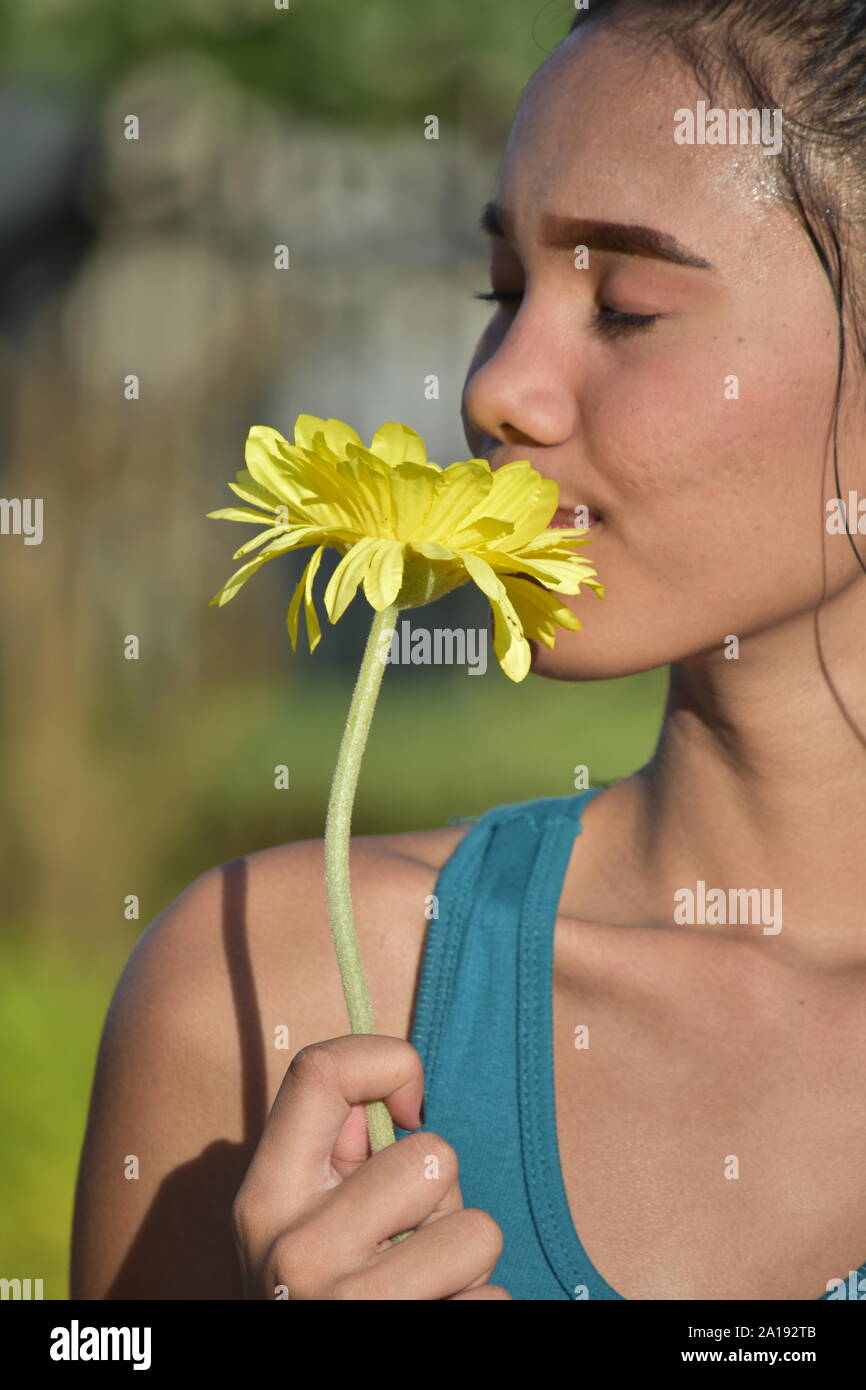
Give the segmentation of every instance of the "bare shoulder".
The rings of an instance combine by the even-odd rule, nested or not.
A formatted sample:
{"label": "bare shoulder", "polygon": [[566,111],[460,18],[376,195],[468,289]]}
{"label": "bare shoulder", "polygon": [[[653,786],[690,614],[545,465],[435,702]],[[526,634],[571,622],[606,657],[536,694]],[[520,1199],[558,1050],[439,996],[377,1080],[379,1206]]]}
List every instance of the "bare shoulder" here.
{"label": "bare shoulder", "polygon": [[[258,851],[208,870],[187,887],[143,932],[126,962],[108,1009],[99,1049],[77,1184],[71,1266],[71,1297],[88,1299],[232,1299],[242,1297],[229,1220],[230,1209],[286,1069],[297,1052],[310,1043],[350,1032],[326,909],[323,840],[313,838]],[[408,1037],[428,919],[424,910],[439,870],[466,831],[462,826],[408,834],[356,837],[351,846],[352,891],[360,945],[378,1033]]]}
{"label": "bare shoulder", "polygon": [[[146,929],[129,958],[112,1001],[108,1023],[115,1028],[130,1011],[151,1020],[171,1047],[181,1043],[192,1051],[196,1039],[209,1038],[212,1072],[231,1081],[237,1066],[258,1048],[267,1074],[266,1090],[272,1099],[289,1059],[308,1043],[348,1033],[349,1027],[327,911],[323,838],[280,844],[218,865],[202,874]],[[408,1038],[416,983],[429,919],[426,909],[440,869],[468,828],[450,826],[421,832],[353,837],[350,852],[351,886],[357,933],[378,1031]]]}
{"label": "bare shoulder", "polygon": [[[237,1014],[242,998],[254,999],[263,1016],[278,1006],[300,1029],[308,1006],[319,1037],[335,1036],[320,1030],[328,1020],[348,1030],[327,913],[323,838],[314,838],[281,844],[228,861],[203,873],[148,926],[131,954],[112,1007],[121,1010],[124,997],[140,992],[169,1005],[173,1016],[181,994],[185,1004],[183,1017],[193,1031],[233,1002]],[[352,837],[350,853],[350,873],[357,931],[374,1006],[379,1005],[383,1025],[408,1021],[407,1000],[394,988],[393,968],[403,965],[400,977],[408,979],[423,947],[427,920],[425,908],[440,870],[468,829],[464,824],[417,832]]]}
{"label": "bare shoulder", "polygon": [[[234,877],[234,899],[246,898],[245,927],[260,973],[262,998],[302,970],[305,990],[292,989],[292,1008],[299,1048],[309,1042],[311,1031],[321,1038],[349,1031],[327,912],[324,865],[324,841],[319,838],[282,845],[258,852],[218,871],[224,892]],[[465,834],[467,826],[451,826],[419,832],[355,837],[351,841],[350,870],[355,920],[378,1032],[408,1037],[415,987],[429,920],[428,906],[440,869]],[[241,912],[236,913],[235,928],[240,931]],[[330,1025],[337,1031],[320,1031]]]}

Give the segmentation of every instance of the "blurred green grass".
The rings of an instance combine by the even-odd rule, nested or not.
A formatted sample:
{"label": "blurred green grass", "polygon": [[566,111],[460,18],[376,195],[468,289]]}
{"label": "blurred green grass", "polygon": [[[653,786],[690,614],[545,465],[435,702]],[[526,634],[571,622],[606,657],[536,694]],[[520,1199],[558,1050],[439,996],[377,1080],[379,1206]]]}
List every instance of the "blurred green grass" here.
{"label": "blurred green grass", "polygon": [[[6,1198],[0,1250],[5,1277],[43,1277],[46,1298],[67,1298],[67,1259],[74,1185],[91,1079],[104,1014],[119,974],[138,934],[197,874],[225,859],[279,842],[321,834],[330,779],[351,691],[351,677],[293,680],[223,686],[206,700],[178,700],[133,738],[121,729],[116,746],[102,740],[103,778],[124,787],[128,814],[118,833],[136,855],[90,866],[90,900],[70,890],[68,916],[54,921],[8,923],[0,945],[0,1038],[7,1081],[3,1089],[6,1141],[0,1148],[0,1182]],[[483,676],[395,668],[386,674],[362,771],[353,827],[356,834],[419,829],[531,796],[572,794],[574,765],[587,763],[593,785],[626,776],[650,757],[661,719],[667,681],[663,670],[618,681],[577,684],[531,678],[516,687],[496,669]],[[133,881],[142,899],[141,922],[126,922],[120,906]],[[275,791],[272,772],[277,761],[289,766],[289,789]],[[108,798],[102,807],[107,837],[115,804]],[[101,842],[97,811],[91,841]]]}
{"label": "blurred green grass", "polygon": [[3,1277],[42,1278],[45,1299],[68,1298],[68,1248],[77,1159],[96,1049],[107,1003],[127,953],[126,943],[115,941],[85,955],[71,941],[34,942],[17,935],[0,942],[0,1037],[7,1081],[3,1088],[4,1141],[0,1149],[0,1183],[4,1196],[0,1244]]}

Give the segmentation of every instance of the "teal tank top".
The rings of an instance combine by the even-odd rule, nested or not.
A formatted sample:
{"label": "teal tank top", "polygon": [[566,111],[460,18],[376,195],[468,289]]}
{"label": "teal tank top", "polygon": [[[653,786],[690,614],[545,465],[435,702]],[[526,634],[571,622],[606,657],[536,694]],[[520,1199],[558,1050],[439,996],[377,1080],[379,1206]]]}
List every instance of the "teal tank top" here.
{"label": "teal tank top", "polygon": [[[574,1227],[562,1174],[555,1117],[552,999],[554,925],[565,876],[583,808],[603,788],[593,788],[573,796],[547,797],[494,807],[480,816],[463,818],[470,826],[439,873],[436,887],[437,913],[428,923],[411,1036],[425,1067],[426,1128],[441,1134],[457,1151],[463,1204],[489,1211],[503,1231],[504,1249],[490,1279],[517,1300],[624,1300],[592,1264]],[[820,1299],[851,1296],[827,1291]],[[409,1132],[395,1126],[397,1139]],[[866,1277],[866,1262],[857,1277]]]}

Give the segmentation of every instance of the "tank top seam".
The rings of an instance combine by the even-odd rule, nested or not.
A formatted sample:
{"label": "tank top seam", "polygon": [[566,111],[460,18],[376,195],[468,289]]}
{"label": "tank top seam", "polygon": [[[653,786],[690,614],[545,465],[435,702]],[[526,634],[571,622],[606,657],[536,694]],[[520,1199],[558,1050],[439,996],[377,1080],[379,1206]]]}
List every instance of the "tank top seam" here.
{"label": "tank top seam", "polygon": [[[535,887],[539,863],[543,865],[550,840],[541,844],[532,870],[524,904],[526,918],[521,925],[521,954],[517,977],[518,989],[521,993],[521,979],[526,978],[525,998],[518,1001],[518,1020],[521,1033],[520,1080],[524,1096],[520,1132],[527,1151],[525,1166],[528,1192],[531,1201],[531,1190],[538,1171],[538,1148],[540,1142],[536,1126],[536,1107],[541,1105],[543,1098],[540,1094],[533,1097],[532,1082],[539,1069],[535,1052],[539,1029],[544,1011],[540,1004],[540,963],[538,950],[526,950],[525,928],[529,924],[528,945],[535,946],[535,918],[529,914],[537,910],[541,895]],[[545,1207],[553,1236],[559,1244],[553,1200],[547,1183],[534,1184]],[[542,1244],[546,1251],[546,1242],[542,1239]]]}
{"label": "tank top seam", "polygon": [[[546,922],[545,889],[549,866],[560,851],[567,869],[567,841],[557,842],[546,832],[536,853],[520,913],[518,984],[518,1024],[521,1032],[520,1081],[520,1134],[525,1153],[525,1174],[527,1197],[537,1225],[539,1242],[552,1273],[570,1299],[573,1293],[561,1270],[570,1263],[568,1237],[559,1224],[567,1207],[556,1123],[552,1027],[552,1004],[542,992],[547,987],[552,991],[552,977],[546,987],[542,973],[547,964],[552,972],[556,903],[551,911],[552,923]],[[623,1298],[600,1274],[584,1249],[569,1212],[569,1233],[576,1257],[584,1259],[592,1276],[599,1279],[613,1297]],[[570,817],[554,815],[548,819],[547,827],[570,825]],[[547,1138],[552,1146],[550,1169],[541,1148]],[[562,1199],[555,1188],[557,1170],[563,1185]],[[578,819],[574,838],[581,833],[582,825]]]}
{"label": "tank top seam", "polygon": [[450,1002],[460,947],[467,937],[474,912],[468,896],[481,873],[486,855],[497,828],[518,819],[527,819],[539,834],[552,816],[578,826],[580,821],[565,809],[565,803],[578,803],[587,795],[585,791],[570,797],[544,797],[490,807],[477,818],[439,869],[434,887],[439,916],[430,920],[425,936],[411,1036],[414,1045],[424,1061],[426,1099],[428,1111],[433,1108],[438,1071],[437,1064],[443,1036],[443,1021]]}

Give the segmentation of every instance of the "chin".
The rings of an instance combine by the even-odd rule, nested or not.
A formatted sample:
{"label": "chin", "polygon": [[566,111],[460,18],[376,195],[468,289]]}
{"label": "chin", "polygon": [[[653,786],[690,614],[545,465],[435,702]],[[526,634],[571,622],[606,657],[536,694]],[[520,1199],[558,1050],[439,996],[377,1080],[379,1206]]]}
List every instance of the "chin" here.
{"label": "chin", "polygon": [[609,633],[600,627],[596,633],[591,635],[587,628],[577,632],[559,629],[557,633],[556,647],[552,649],[534,640],[530,640],[531,658],[530,674],[548,679],[573,682],[613,680],[656,669],[668,664],[668,657],[655,650],[630,650],[612,642]]}
{"label": "chin", "polygon": [[556,646],[553,650],[536,641],[529,641],[532,654],[530,673],[548,679],[565,681],[598,680],[613,678],[618,672],[611,669],[610,656],[599,652],[595,660],[584,644],[582,651],[579,640],[584,633],[558,632]]}

